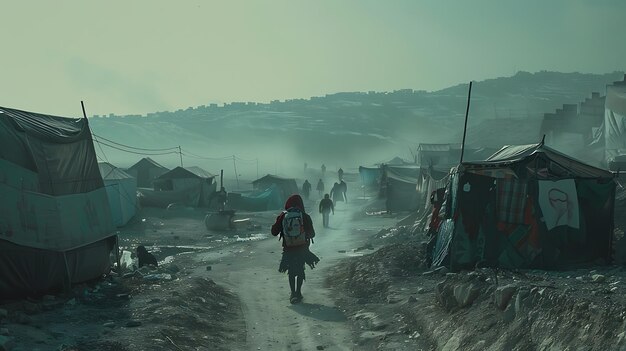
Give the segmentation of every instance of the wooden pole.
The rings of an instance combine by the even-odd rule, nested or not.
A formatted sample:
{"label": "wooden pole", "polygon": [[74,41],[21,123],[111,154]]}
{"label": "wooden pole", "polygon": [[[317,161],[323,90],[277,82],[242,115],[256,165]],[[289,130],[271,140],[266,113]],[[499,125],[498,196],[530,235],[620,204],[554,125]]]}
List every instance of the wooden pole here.
{"label": "wooden pole", "polygon": [[183,163],[182,152],[180,144],[178,147],[180,158],[180,166],[183,167]]}
{"label": "wooden pole", "polygon": [[462,163],[464,154],[466,136],[468,117],[470,107],[471,95],[472,85],[472,81],[470,81],[469,86],[468,98],[467,103],[465,118],[463,135],[462,144],[461,154],[460,159],[460,163]]}

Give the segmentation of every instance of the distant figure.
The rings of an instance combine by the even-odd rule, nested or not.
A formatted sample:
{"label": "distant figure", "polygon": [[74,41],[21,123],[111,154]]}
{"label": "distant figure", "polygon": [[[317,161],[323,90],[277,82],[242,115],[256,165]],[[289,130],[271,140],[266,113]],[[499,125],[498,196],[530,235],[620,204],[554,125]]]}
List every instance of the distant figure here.
{"label": "distant figure", "polygon": [[323,221],[323,227],[328,229],[329,225],[329,215],[332,210],[333,216],[334,214],[334,206],[329,194],[325,194],[323,199],[320,201],[319,206],[319,211],[322,215]]}
{"label": "distant figure", "polygon": [[335,204],[340,201],[344,201],[343,198],[343,194],[341,186],[339,183],[335,182],[330,192],[330,196]]}
{"label": "distant figure", "polygon": [[342,180],[341,179],[339,186],[340,184],[340,189],[342,194],[343,200],[344,201],[347,203],[347,194],[346,196],[347,190],[347,184]]}
{"label": "distant figure", "polygon": [[227,193],[224,187],[222,186],[220,190],[217,194],[218,207],[220,211],[224,211],[228,197]]}
{"label": "distant figure", "polygon": [[323,163],[321,167],[322,177],[324,177],[326,171],[326,167]]}
{"label": "distant figure", "polygon": [[324,190],[324,184],[322,180],[323,179],[319,179],[318,183],[317,184],[316,190],[318,191],[320,198],[323,194]]}
{"label": "distant figure", "polygon": [[305,181],[302,186],[302,192],[305,198],[306,199],[310,198],[309,197],[312,185],[308,181],[308,179]]}
{"label": "distant figure", "polygon": [[308,168],[308,165],[306,161],[304,164],[304,173],[306,173]]}
{"label": "distant figure", "polygon": [[157,268],[158,264],[158,263],[155,257],[150,253],[147,250],[144,246],[138,246],[136,250],[136,252],[138,259],[138,267],[140,268],[144,266],[151,265],[152,265]]}
{"label": "distant figure", "polygon": [[338,173],[338,178],[341,182],[343,180],[344,170],[343,172],[342,168],[339,168]]}

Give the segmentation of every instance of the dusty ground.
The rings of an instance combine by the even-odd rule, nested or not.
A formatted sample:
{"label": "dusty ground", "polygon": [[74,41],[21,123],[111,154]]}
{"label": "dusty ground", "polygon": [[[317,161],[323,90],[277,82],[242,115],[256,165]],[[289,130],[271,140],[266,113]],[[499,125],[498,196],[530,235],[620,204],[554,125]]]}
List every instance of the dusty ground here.
{"label": "dusty ground", "polygon": [[[277,272],[281,251],[280,242],[267,234],[277,212],[239,213],[237,218],[250,218],[249,222],[233,231],[211,232],[204,229],[204,211],[184,209],[166,210],[144,209],[135,221],[120,232],[122,250],[144,245],[160,260],[159,270],[129,270],[93,283],[78,286],[68,293],[18,301],[6,301],[0,305],[0,343],[16,350],[413,350],[617,350],[626,348],[626,272],[619,266],[601,266],[565,272],[483,270],[455,273],[428,270],[422,263],[425,247],[421,235],[411,232],[411,224],[414,218],[402,221],[402,215],[388,216],[380,213],[380,203],[356,199],[348,204],[340,203],[328,229],[322,229],[320,215],[312,214],[318,235],[311,249],[322,259],[316,270],[307,270],[303,303],[291,306],[286,275]],[[307,201],[307,208],[313,211],[316,201]]]}

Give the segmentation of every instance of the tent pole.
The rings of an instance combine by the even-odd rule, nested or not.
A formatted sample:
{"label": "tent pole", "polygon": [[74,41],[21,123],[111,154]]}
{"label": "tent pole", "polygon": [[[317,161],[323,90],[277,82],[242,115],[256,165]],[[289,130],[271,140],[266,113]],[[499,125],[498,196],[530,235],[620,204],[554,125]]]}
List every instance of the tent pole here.
{"label": "tent pole", "polygon": [[472,85],[472,81],[470,81],[469,86],[468,98],[467,103],[465,118],[463,135],[462,144],[461,154],[460,159],[460,163],[464,162],[463,161],[464,152],[466,136],[467,124],[469,111],[470,107],[471,95]]}
{"label": "tent pole", "polygon": [[66,251],[63,251],[63,256],[66,273],[67,282],[66,291],[67,292],[69,292],[71,289],[72,282],[71,275],[68,264],[66,255]]}
{"label": "tent pole", "polygon": [[120,258],[119,247],[119,237],[117,234],[115,237],[116,259],[118,271],[118,274],[121,274],[122,270]]}
{"label": "tent pole", "polygon": [[83,114],[83,116],[87,121],[87,116],[85,110],[84,102],[81,99],[81,106]]}

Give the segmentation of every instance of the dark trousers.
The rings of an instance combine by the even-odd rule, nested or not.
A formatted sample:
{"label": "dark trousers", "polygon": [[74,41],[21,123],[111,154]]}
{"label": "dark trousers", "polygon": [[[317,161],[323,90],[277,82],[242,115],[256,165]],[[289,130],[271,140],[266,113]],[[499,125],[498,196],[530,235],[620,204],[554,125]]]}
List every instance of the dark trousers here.
{"label": "dark trousers", "polygon": [[329,225],[329,218],[330,212],[326,211],[323,211],[322,214],[323,221],[323,225],[326,229]]}

